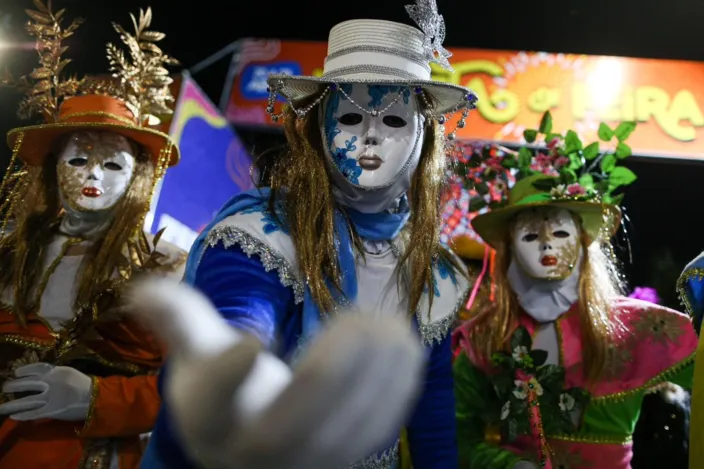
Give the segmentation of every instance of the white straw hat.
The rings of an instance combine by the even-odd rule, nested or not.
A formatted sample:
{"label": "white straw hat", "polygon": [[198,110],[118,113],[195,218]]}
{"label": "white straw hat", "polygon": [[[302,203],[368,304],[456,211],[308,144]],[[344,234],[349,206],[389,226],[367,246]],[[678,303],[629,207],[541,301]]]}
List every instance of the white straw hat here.
{"label": "white straw hat", "polygon": [[268,110],[273,116],[273,104],[278,93],[293,106],[303,100],[318,95],[316,99],[305,108],[295,110],[300,114],[305,114],[322,100],[327,93],[338,90],[338,85],[359,83],[401,86],[409,88],[421,95],[429,94],[430,99],[425,100],[428,108],[436,118],[462,110],[464,115],[476,106],[477,98],[475,93],[464,87],[432,80],[430,63],[434,62],[446,69],[452,70],[447,58],[452,55],[441,46],[445,35],[444,19],[438,14],[435,0],[416,0],[416,5],[406,6],[410,15],[423,31],[404,24],[381,20],[352,20],[343,22],[333,27],[329,35],[327,56],[325,60],[322,77],[273,74],[269,76],[270,98]]}

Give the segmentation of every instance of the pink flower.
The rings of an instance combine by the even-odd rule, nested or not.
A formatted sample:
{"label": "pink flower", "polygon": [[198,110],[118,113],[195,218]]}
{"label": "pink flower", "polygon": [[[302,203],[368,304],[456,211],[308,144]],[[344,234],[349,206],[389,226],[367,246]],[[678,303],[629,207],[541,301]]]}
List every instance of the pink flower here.
{"label": "pink flower", "polygon": [[540,153],[535,156],[535,161],[537,165],[544,166],[548,166],[552,165],[552,162],[550,156]]}
{"label": "pink flower", "polygon": [[537,171],[546,175],[554,176],[558,175],[553,163],[553,158],[549,155],[540,153],[535,156],[535,159],[531,167],[534,171]]}
{"label": "pink flower", "polygon": [[586,194],[586,190],[580,184],[576,183],[572,184],[567,187],[567,194],[573,196]]}
{"label": "pink flower", "polygon": [[566,165],[569,164],[569,158],[568,158],[564,156],[559,156],[555,161],[553,166],[557,169],[561,168]]}
{"label": "pink flower", "polygon": [[547,148],[552,150],[553,149],[557,147],[560,141],[560,139],[559,138],[555,138],[548,142],[547,144]]}
{"label": "pink flower", "polygon": [[535,164],[530,166],[533,171],[536,171],[548,176],[558,176],[559,174],[555,169],[550,166],[543,166],[535,165]]}
{"label": "pink flower", "polygon": [[519,368],[516,372],[516,378],[521,381],[527,383],[533,376],[527,373],[523,370]]}

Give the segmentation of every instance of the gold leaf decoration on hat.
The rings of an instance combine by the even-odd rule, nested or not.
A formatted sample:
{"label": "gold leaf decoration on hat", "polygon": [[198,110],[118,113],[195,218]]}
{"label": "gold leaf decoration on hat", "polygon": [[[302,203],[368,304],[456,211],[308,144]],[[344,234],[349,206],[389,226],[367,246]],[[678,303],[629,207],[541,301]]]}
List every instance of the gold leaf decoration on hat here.
{"label": "gold leaf decoration on hat", "polygon": [[25,10],[30,18],[26,26],[28,33],[36,38],[36,47],[39,58],[39,67],[34,69],[28,76],[23,76],[15,81],[7,71],[0,81],[0,84],[14,88],[27,95],[20,105],[18,111],[18,116],[23,119],[28,119],[36,115],[40,115],[49,123],[56,122],[60,105],[64,99],[76,95],[83,84],[83,80],[73,77],[65,79],[60,78],[64,69],[72,60],[62,58],[69,47],[64,45],[64,40],[70,37],[82,23],[83,19],[76,19],[70,23],[68,27],[63,28],[62,24],[65,8],[53,14],[51,6],[51,0],[32,0],[37,10]]}
{"label": "gold leaf decoration on hat", "polygon": [[164,53],[156,44],[165,37],[164,33],[149,30],[152,20],[152,14],[151,7],[140,11],[138,20],[131,14],[132,21],[135,33],[131,34],[116,22],[112,24],[127,49],[127,53],[112,44],[108,44],[107,53],[110,64],[110,71],[115,79],[119,81],[118,90],[114,90],[111,94],[115,95],[115,91],[120,91],[118,96],[125,101],[134,113],[140,124],[151,123],[157,116],[172,113],[170,105],[174,100],[169,87],[173,82],[165,66],[172,65],[178,65],[178,61]]}

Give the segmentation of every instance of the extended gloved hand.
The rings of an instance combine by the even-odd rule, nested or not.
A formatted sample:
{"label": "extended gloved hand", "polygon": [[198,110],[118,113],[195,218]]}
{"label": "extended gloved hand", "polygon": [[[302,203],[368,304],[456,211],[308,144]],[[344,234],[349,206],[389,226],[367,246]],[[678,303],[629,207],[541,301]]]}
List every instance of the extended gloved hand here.
{"label": "extended gloved hand", "polygon": [[14,420],[25,421],[49,418],[68,421],[78,421],[85,420],[89,409],[91,396],[92,381],[90,377],[70,367],[62,366],[56,366],[46,363],[36,363],[19,367],[15,372],[16,379],[10,379],[5,382],[2,388],[3,393],[23,393],[27,392],[36,393],[0,405],[0,415],[8,415]]}
{"label": "extended gloved hand", "polygon": [[169,409],[186,450],[205,468],[309,469],[313,467],[343,467],[377,450],[395,436],[402,425],[419,389],[424,362],[423,350],[404,318],[374,319],[368,316],[342,315],[312,344],[293,375],[284,363],[262,349],[254,338],[246,338],[228,325],[206,299],[187,287],[153,280],[134,291],[137,313],[168,346],[171,353],[165,391]]}

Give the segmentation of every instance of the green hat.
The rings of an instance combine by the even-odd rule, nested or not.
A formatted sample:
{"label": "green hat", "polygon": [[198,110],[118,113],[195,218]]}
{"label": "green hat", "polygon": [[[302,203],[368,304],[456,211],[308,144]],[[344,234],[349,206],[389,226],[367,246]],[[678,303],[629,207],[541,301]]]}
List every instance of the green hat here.
{"label": "green hat", "polygon": [[620,209],[615,205],[603,202],[597,197],[585,194],[579,190],[579,185],[574,185],[577,190],[571,194],[570,187],[560,183],[559,177],[536,174],[517,181],[509,193],[508,204],[503,207],[493,209],[486,213],[479,215],[472,220],[472,226],[476,233],[488,244],[495,248],[506,239],[506,235],[511,223],[520,211],[530,208],[549,206],[568,210],[580,216],[582,221],[582,226],[592,241],[601,238],[609,237],[614,234],[620,223],[621,215]]}

